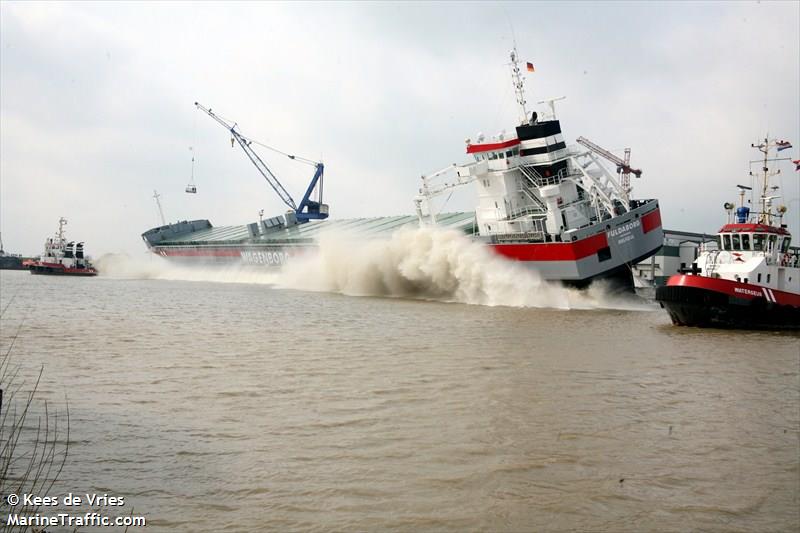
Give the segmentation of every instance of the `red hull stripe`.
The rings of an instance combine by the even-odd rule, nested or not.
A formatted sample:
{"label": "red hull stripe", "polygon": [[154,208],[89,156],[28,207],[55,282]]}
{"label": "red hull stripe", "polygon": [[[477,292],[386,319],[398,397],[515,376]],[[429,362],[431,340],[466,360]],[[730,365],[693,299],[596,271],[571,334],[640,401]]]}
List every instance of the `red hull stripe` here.
{"label": "red hull stripe", "polygon": [[645,234],[657,228],[661,227],[662,223],[660,215],[660,211],[661,210],[657,209],[641,217],[642,229]]}
{"label": "red hull stripe", "polygon": [[669,278],[666,286],[680,286],[698,288],[720,293],[742,299],[749,300],[763,298],[770,302],[800,308],[800,295],[747,283],[743,283],[724,279],[692,275],[676,275]]}
{"label": "red hull stripe", "polygon": [[574,261],[595,254],[601,249],[608,246],[607,235],[603,232],[575,242],[565,243],[508,244],[492,245],[492,249],[497,253],[510,259],[522,261]]}
{"label": "red hull stripe", "polygon": [[485,144],[478,144],[474,145],[470,144],[467,147],[467,154],[478,153],[488,151],[498,150],[519,145],[520,143],[519,139],[513,139],[511,140],[497,143]]}
{"label": "red hull stripe", "polygon": [[727,224],[718,231],[721,232],[764,232],[784,235],[788,235],[790,233],[785,229],[763,224]]}

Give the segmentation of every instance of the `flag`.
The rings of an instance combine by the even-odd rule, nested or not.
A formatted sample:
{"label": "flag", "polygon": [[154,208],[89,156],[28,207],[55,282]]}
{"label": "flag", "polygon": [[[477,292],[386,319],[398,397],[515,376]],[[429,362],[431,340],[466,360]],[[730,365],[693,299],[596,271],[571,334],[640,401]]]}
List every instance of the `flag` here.
{"label": "flag", "polygon": [[534,66],[531,62],[527,62],[526,64],[528,72],[535,72]]}
{"label": "flag", "polygon": [[796,171],[800,171],[800,159],[796,160],[791,161],[796,165]]}
{"label": "flag", "polygon": [[776,141],[777,151],[779,151],[792,148],[792,146],[790,142],[786,141],[778,141],[777,143]]}

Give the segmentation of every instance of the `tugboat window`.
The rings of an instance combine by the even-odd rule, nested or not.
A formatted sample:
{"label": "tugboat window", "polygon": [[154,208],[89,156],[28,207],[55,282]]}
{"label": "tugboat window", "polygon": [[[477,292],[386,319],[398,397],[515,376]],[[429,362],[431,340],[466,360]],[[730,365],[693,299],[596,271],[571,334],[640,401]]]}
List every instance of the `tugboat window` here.
{"label": "tugboat window", "polygon": [[736,235],[732,235],[732,246],[733,250],[741,250],[740,239],[739,234],[734,234]]}
{"label": "tugboat window", "polygon": [[783,239],[782,248],[782,253],[788,253],[790,244],[790,238],[787,237]]}
{"label": "tugboat window", "polygon": [[769,240],[769,250],[772,251],[776,249],[777,236],[775,235],[770,235]]}
{"label": "tugboat window", "polygon": [[723,248],[726,252],[731,250],[731,246],[730,235],[726,234],[722,236],[723,240]]}
{"label": "tugboat window", "polygon": [[742,240],[742,249],[745,250],[750,250],[750,235],[748,234],[744,234],[741,236]]}
{"label": "tugboat window", "polygon": [[764,245],[764,235],[760,234],[755,234],[753,237],[753,249],[756,251],[762,251],[764,248],[763,243]]}

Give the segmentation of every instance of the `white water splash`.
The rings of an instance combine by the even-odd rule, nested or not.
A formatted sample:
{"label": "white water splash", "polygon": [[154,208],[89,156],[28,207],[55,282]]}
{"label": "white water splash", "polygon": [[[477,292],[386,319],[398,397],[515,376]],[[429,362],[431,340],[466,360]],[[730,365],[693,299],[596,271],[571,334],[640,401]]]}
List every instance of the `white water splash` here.
{"label": "white water splash", "polygon": [[142,257],[132,257],[126,254],[105,254],[93,262],[98,271],[100,276],[117,279],[142,279],[188,281],[199,281],[221,283],[246,283],[275,285],[280,275],[279,271],[236,264],[232,265],[216,265],[210,264],[188,265],[178,265],[152,253]]}
{"label": "white water splash", "polygon": [[96,263],[102,275],[116,278],[176,280],[268,284],[279,288],[338,293],[347,295],[413,298],[489,306],[542,307],[565,309],[587,309],[604,308],[642,310],[651,308],[634,297],[616,294],[605,284],[597,283],[584,290],[577,290],[544,280],[534,271],[518,263],[500,258],[484,246],[455,231],[432,228],[400,229],[387,239],[365,239],[359,235],[330,232],[321,235],[316,252],[292,259],[290,264],[280,270],[239,266],[176,266],[155,255],[150,259],[134,260],[126,256],[108,255],[101,257]]}

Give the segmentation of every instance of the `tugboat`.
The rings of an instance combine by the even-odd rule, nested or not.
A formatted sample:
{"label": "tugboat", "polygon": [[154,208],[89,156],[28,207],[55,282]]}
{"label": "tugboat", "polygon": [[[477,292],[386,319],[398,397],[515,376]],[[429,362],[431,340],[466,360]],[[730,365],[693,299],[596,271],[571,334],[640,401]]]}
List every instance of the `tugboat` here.
{"label": "tugboat", "polygon": [[97,276],[97,271],[84,255],[84,242],[66,241],[64,230],[67,220],[61,216],[59,220],[59,227],[55,237],[48,238],[45,243],[45,251],[39,259],[30,263],[29,269],[32,274],[59,275],[86,276]]}
{"label": "tugboat", "polygon": [[769,150],[791,148],[791,143],[765,138],[759,145],[751,145],[763,154],[760,212],[752,212],[745,204],[745,194],[751,187],[740,185],[740,204],[738,208],[728,202],[724,206],[728,213],[728,222],[719,231],[716,246],[701,253],[689,269],[669,278],[666,285],[656,290],[656,299],[668,312],[674,325],[754,329],[800,329],[800,249],[790,248],[791,237],[786,225],[782,223],[787,207],[779,205],[773,213],[772,201],[780,196],[773,195],[778,188],[769,186],[769,178],[781,171],[770,171],[767,163],[781,159],[769,159]]}

